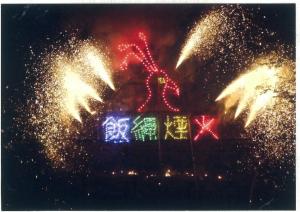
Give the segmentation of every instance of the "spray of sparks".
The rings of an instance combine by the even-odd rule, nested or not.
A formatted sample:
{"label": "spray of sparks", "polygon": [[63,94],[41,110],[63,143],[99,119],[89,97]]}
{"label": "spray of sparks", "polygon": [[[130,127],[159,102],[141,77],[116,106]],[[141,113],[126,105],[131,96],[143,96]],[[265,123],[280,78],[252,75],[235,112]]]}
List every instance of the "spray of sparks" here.
{"label": "spray of sparks", "polygon": [[214,8],[200,18],[199,22],[196,22],[188,34],[180,53],[176,66],[177,68],[190,57],[195,56],[202,61],[206,61],[213,58],[218,69],[223,69],[221,68],[230,65],[228,64],[236,65],[238,68],[243,67],[247,59],[245,59],[245,55],[252,56],[252,50],[246,47],[250,44],[252,46],[256,46],[256,48],[260,48],[264,42],[265,36],[273,36],[276,34],[268,30],[260,28],[252,23],[253,12],[239,5],[221,5]]}
{"label": "spray of sparks", "polygon": [[[205,17],[201,18],[199,22],[196,23],[188,35],[185,44],[184,44],[177,62],[176,67],[177,68],[186,60],[190,57],[194,55],[200,56],[204,59],[211,56],[215,47],[221,42],[225,41],[222,39],[229,39],[224,35],[234,32],[236,24],[236,19],[232,16],[236,14],[240,14],[239,7],[234,7],[222,6],[209,12]],[[242,21],[245,22],[245,17],[242,13]]]}
{"label": "spray of sparks", "polygon": [[[110,88],[114,89],[109,70],[109,65],[105,56],[93,43],[91,40],[79,41],[74,37],[68,41],[68,43],[56,48],[42,57],[41,62],[33,70],[29,70],[29,75],[33,75],[36,80],[33,87],[34,92],[34,96],[28,100],[29,110],[29,120],[34,136],[43,144],[45,153],[55,167],[67,168],[68,164],[73,157],[84,159],[87,155],[82,146],[74,142],[84,123],[80,113],[84,115],[99,113],[99,104],[102,100],[99,94],[103,94],[104,86],[107,84]],[[93,104],[97,111],[91,109]]]}
{"label": "spray of sparks", "polygon": [[279,80],[280,75],[282,71],[282,67],[269,66],[268,64],[255,64],[251,69],[244,74],[239,77],[223,90],[216,100],[217,101],[221,100],[226,98],[225,105],[225,112],[232,107],[238,104],[235,114],[234,118],[236,118],[244,111],[249,107],[249,114],[245,126],[246,127],[254,120],[258,113],[268,106],[274,104],[274,100],[276,95],[275,90],[278,86]]}
{"label": "spray of sparks", "polygon": [[[253,15],[261,15],[259,7],[254,10],[237,5],[222,5],[214,8],[207,13],[197,22],[189,33],[181,50],[176,66],[176,68],[180,67],[183,63],[193,56],[196,56],[197,60],[204,62],[208,66],[202,66],[201,70],[206,73],[205,76],[201,75],[204,81],[203,89],[207,86],[214,87],[225,87],[222,93],[218,96],[217,101],[223,102],[226,115],[224,118],[229,119],[233,111],[233,117],[237,118],[241,116],[245,119],[245,130],[242,134],[243,137],[255,141],[254,150],[254,155],[262,155],[271,161],[294,161],[293,156],[295,152],[295,103],[294,99],[295,95],[295,68],[293,60],[293,51],[290,47],[279,44],[276,32],[269,30],[264,24],[265,16],[261,16],[262,21],[258,27],[253,21]],[[224,84],[225,80],[233,73],[237,73],[239,77],[229,85]],[[213,69],[216,73],[213,76],[213,81],[209,81],[210,74]],[[213,61],[213,66],[211,65],[210,61]],[[269,51],[271,54],[264,54]],[[246,71],[244,67],[249,67]]]}
{"label": "spray of sparks", "polygon": [[282,52],[274,52],[268,55],[262,56],[255,61],[246,72],[240,76],[226,87],[217,98],[216,101],[223,100],[225,114],[231,109],[236,108],[233,118],[237,118],[243,111],[249,111],[245,125],[245,137],[249,137],[256,142],[255,151],[255,155],[259,155],[269,159],[289,160],[293,161],[293,157],[295,150],[295,65],[293,61],[285,58]]}
{"label": "spray of sparks", "polygon": [[[89,44],[85,44],[79,48],[79,54],[73,60],[68,63],[63,59],[59,59],[57,70],[60,79],[63,79],[63,86],[64,98],[62,107],[66,108],[66,112],[80,122],[82,122],[80,115],[80,105],[87,110],[90,114],[94,114],[96,112],[91,110],[88,104],[88,97],[102,102],[102,99],[98,95],[96,90],[90,84],[85,81],[89,77],[94,78],[91,73],[101,78],[103,82],[109,85],[113,90],[115,89],[109,74],[108,70],[103,61],[103,57],[96,49],[96,48]],[[89,82],[94,84],[97,82]]]}

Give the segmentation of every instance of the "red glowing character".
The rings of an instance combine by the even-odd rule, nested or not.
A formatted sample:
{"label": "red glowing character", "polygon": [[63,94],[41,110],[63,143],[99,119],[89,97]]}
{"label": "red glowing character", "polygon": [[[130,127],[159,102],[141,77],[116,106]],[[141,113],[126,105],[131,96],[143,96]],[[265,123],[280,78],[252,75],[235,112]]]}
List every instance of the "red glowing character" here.
{"label": "red glowing character", "polygon": [[150,53],[148,45],[146,40],[146,36],[140,32],[139,35],[139,39],[143,42],[144,48],[142,48],[136,44],[132,43],[128,44],[123,44],[118,47],[121,52],[127,51],[128,52],[121,64],[121,69],[126,70],[128,66],[129,58],[133,57],[139,60],[139,61],[144,67],[148,74],[145,83],[147,91],[147,97],[144,103],[137,108],[138,112],[142,112],[143,110],[152,98],[153,93],[150,84],[151,80],[154,78],[161,81],[163,78],[163,89],[161,94],[164,104],[172,111],[177,112],[180,110],[170,104],[167,98],[167,93],[171,91],[174,95],[179,96],[180,94],[179,86],[170,78],[166,72],[158,67],[155,63]]}
{"label": "red glowing character", "polygon": [[194,122],[199,126],[197,134],[194,138],[193,140],[195,141],[199,139],[199,138],[205,134],[209,134],[213,136],[214,138],[218,140],[219,138],[217,134],[213,131],[214,126],[215,128],[216,119],[208,116],[203,115],[199,117],[201,118],[196,118],[195,117]]}

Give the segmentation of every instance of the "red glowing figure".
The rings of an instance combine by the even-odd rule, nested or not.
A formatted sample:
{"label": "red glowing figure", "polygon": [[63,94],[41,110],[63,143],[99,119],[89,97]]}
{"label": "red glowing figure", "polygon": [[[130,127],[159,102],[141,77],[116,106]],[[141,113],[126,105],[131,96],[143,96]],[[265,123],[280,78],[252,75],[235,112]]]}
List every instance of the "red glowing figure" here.
{"label": "red glowing figure", "polygon": [[177,108],[172,106],[168,101],[166,96],[168,92],[172,92],[174,95],[179,96],[180,92],[178,85],[171,79],[165,71],[161,69],[155,64],[153,59],[150,53],[148,45],[146,40],[146,36],[140,32],[139,35],[139,39],[143,42],[144,48],[144,52],[141,47],[136,44],[132,43],[128,44],[123,44],[118,47],[121,52],[128,51],[128,52],[121,64],[121,69],[126,70],[128,66],[128,62],[130,57],[134,57],[140,61],[143,65],[148,74],[145,83],[147,90],[147,97],[144,103],[138,108],[138,112],[141,112],[150,101],[152,97],[152,89],[150,85],[150,81],[154,78],[159,79],[159,78],[164,79],[164,82],[162,94],[163,102],[171,111],[177,112],[180,110]]}
{"label": "red glowing figure", "polygon": [[203,135],[208,133],[212,135],[214,138],[218,140],[219,138],[217,134],[212,130],[214,124],[216,120],[207,116],[202,115],[200,118],[195,118],[194,121],[199,127],[199,129],[196,136],[195,136],[193,140],[195,141],[199,139],[199,137]]}

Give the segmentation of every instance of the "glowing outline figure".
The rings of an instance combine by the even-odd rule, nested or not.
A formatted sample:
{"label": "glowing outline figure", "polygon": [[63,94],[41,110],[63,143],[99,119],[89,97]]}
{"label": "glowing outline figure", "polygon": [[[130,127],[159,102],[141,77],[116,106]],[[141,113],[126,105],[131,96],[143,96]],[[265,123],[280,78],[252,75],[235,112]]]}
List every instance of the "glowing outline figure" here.
{"label": "glowing outline figure", "polygon": [[127,134],[129,131],[129,124],[125,123],[127,122],[131,119],[129,118],[122,118],[116,119],[112,116],[110,116],[106,118],[107,119],[103,122],[102,126],[105,127],[105,140],[106,142],[121,143],[125,142],[129,143],[129,137],[128,139]]}
{"label": "glowing outline figure", "polygon": [[195,141],[199,139],[200,136],[205,134],[205,132],[208,132],[210,134],[217,140],[219,139],[218,135],[212,131],[211,127],[215,120],[214,118],[211,118],[208,120],[205,119],[209,117],[208,116],[202,115],[201,117],[201,121],[200,123],[199,118],[195,118],[194,120],[196,124],[200,127],[197,134],[194,138],[193,140]]}
{"label": "glowing outline figure", "polygon": [[[166,120],[164,123],[165,127],[166,125],[165,135],[164,137],[166,141],[168,139],[168,135],[175,140],[184,140],[188,139],[189,131],[189,120],[187,116],[173,116],[173,121],[171,120],[169,115],[168,114]],[[175,128],[174,133],[172,133],[171,127],[173,127]],[[173,135],[175,134],[179,134],[179,136]]]}
{"label": "glowing outline figure", "polygon": [[147,90],[147,97],[145,101],[142,105],[137,108],[138,112],[141,112],[150,101],[152,97],[152,90],[150,86],[150,82],[152,78],[156,77],[157,78],[164,78],[164,82],[162,94],[163,101],[167,108],[174,112],[178,112],[180,110],[177,108],[172,106],[169,102],[166,97],[168,91],[173,93],[174,95],[179,96],[180,92],[179,86],[171,79],[165,71],[157,67],[150,53],[148,45],[146,40],[146,36],[140,32],[139,34],[139,38],[143,43],[145,48],[144,52],[138,45],[133,43],[127,44],[123,44],[119,46],[119,51],[123,52],[127,50],[131,50],[125,57],[121,65],[121,70],[126,70],[128,67],[128,62],[130,57],[134,57],[140,61],[143,65],[145,69],[149,74],[146,79],[145,83]]}
{"label": "glowing outline figure", "polygon": [[157,123],[157,118],[155,117],[147,117],[141,118],[141,116],[138,116],[133,122],[135,126],[131,129],[131,132],[133,132],[136,139],[136,140],[140,140],[145,141],[146,139],[147,136],[148,138],[148,140],[157,140],[157,128],[158,130]]}

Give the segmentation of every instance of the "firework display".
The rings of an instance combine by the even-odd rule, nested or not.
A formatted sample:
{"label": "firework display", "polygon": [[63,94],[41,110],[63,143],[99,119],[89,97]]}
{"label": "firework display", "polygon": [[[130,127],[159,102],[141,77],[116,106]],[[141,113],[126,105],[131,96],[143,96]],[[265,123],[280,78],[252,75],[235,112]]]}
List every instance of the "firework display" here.
{"label": "firework display", "polygon": [[189,33],[185,42],[182,48],[179,58],[177,62],[176,67],[177,68],[185,61],[192,56],[196,55],[200,57],[204,60],[212,56],[215,52],[219,50],[224,51],[222,44],[231,48],[238,44],[238,38],[241,37],[245,38],[245,33],[241,30],[236,30],[242,25],[247,29],[250,24],[249,18],[243,8],[238,6],[227,5],[223,5],[210,11],[194,25],[193,29]]}
{"label": "firework display", "polygon": [[[30,123],[34,126],[39,126],[42,130],[34,132],[35,136],[45,145],[47,154],[52,161],[64,161],[64,145],[73,145],[72,141],[64,141],[74,139],[84,125],[80,114],[83,109],[91,115],[101,113],[98,106],[104,103],[101,96],[106,85],[117,92],[113,83],[107,58],[90,40],[80,41],[74,37],[68,41],[68,45],[57,49],[44,57],[42,64],[36,71],[36,74],[41,68],[44,73],[39,73],[38,80],[34,88],[36,94],[32,101],[36,103],[28,105],[31,111]],[[289,97],[295,94],[293,79],[293,63],[289,58],[279,62],[281,55],[287,55],[281,48],[281,52],[272,51],[250,59],[254,61],[240,71],[240,76],[227,86],[217,97],[215,101],[224,103],[223,116],[230,116],[231,110],[235,108],[234,119],[238,118],[241,114],[249,112],[245,123],[246,133],[241,132],[241,137],[247,136],[253,129],[265,132],[267,128],[277,129],[265,124],[264,129],[255,122],[256,118],[267,114],[277,108],[286,106],[293,112],[293,102],[289,102],[286,98],[278,93],[286,93]],[[222,49],[231,44],[234,52],[237,48],[241,49],[241,39],[246,39],[247,30],[252,27],[249,14],[243,7],[227,5],[214,8],[201,18],[191,31],[181,51],[176,67],[180,66],[183,62],[193,55],[203,59],[207,59],[215,54],[215,49]],[[151,110],[149,103],[154,99],[154,95],[160,95],[164,105],[172,112],[178,112],[179,108],[172,106],[168,98],[169,94],[174,94],[179,97],[180,91],[178,84],[170,78],[168,74],[155,63],[144,33],[138,32],[139,42],[122,44],[118,46],[119,51],[127,54],[121,61],[121,70],[127,70],[132,61],[136,60],[141,64],[148,75],[145,82],[147,94],[146,100],[137,108],[138,112],[144,112],[147,105],[147,110]],[[211,128],[216,120],[203,116],[190,122],[188,117],[179,115],[172,117],[168,116],[163,124],[165,130],[164,139],[184,140],[190,138],[190,127],[191,123],[197,125],[199,129],[193,140],[199,140],[204,134],[209,134],[215,139],[219,139],[219,135],[215,134]],[[136,140],[156,140],[158,128],[155,117],[141,118],[137,117],[133,122],[134,127],[131,132]],[[129,142],[130,138],[126,136],[130,129],[126,124],[129,119],[125,119],[120,122],[112,117],[103,125],[106,129],[105,141],[120,142]],[[156,94],[152,84],[154,78],[162,88],[162,93]],[[284,130],[273,130],[267,137],[277,136]],[[96,110],[91,109],[90,102],[95,106],[99,102]],[[77,121],[83,125],[75,124],[72,119]],[[293,135],[295,131],[291,130],[289,135]],[[243,29],[237,29],[242,23]],[[216,59],[217,67],[221,65]],[[286,105],[279,104],[288,101]],[[239,52],[235,58],[243,53]],[[292,113],[289,117],[293,121]],[[224,37],[230,38],[224,41]],[[44,106],[35,107],[39,104]],[[240,17],[242,22],[238,23]]]}
{"label": "firework display", "polygon": [[[252,126],[247,127],[245,136],[251,137],[257,144],[255,154],[259,155],[263,155],[271,160],[283,160],[289,163],[294,163],[293,157],[295,153],[295,131],[296,127],[295,106],[296,91],[295,82],[295,64],[291,59],[285,58],[279,50],[258,60],[258,63],[268,64],[270,71],[276,71],[276,84],[275,88],[269,89],[263,92],[263,90],[261,96],[271,95],[271,97],[261,100],[261,104],[266,104],[258,116],[255,116],[254,111],[252,117],[250,112],[249,118],[254,118]],[[259,111],[260,105],[256,104],[256,105],[251,106],[251,110]]]}
{"label": "firework display", "polygon": [[[240,76],[225,88],[217,98],[216,101],[221,101],[224,97],[224,113],[228,112],[231,108],[237,108],[233,118],[235,119],[244,111],[249,111],[245,126],[246,130],[246,136],[250,136],[259,145],[263,144],[264,147],[256,148],[256,154],[264,150],[268,152],[267,155],[272,158],[281,158],[294,153],[295,144],[294,142],[295,128],[295,117],[294,113],[295,109],[295,67],[292,61],[283,57],[279,50],[258,58],[245,73]],[[282,141],[283,137],[288,138],[286,141]],[[288,152],[282,151],[284,147]]]}
{"label": "firework display", "polygon": [[275,96],[275,91],[279,78],[280,71],[282,71],[281,68],[271,67],[266,64],[264,65],[259,65],[253,68],[247,73],[241,76],[233,82],[217,97],[216,101],[218,101],[228,96],[229,96],[225,103],[225,112],[231,107],[238,103],[234,118],[237,118],[249,105],[249,114],[245,126],[246,128],[254,119],[259,111],[271,104],[273,99]]}
{"label": "firework display", "polygon": [[[75,152],[79,150],[78,154],[85,154],[84,150],[80,148],[73,142],[82,127],[73,121],[73,119],[82,124],[83,120],[80,116],[80,112],[83,109],[92,114],[97,113],[89,105],[89,100],[93,100],[100,103],[103,102],[99,94],[103,92],[104,84],[107,84],[114,88],[109,75],[109,70],[105,64],[105,56],[94,46],[90,40],[84,41],[79,41],[74,37],[69,40],[69,44],[53,50],[52,53],[45,55],[40,64],[35,65],[34,73],[37,75],[34,87],[35,96],[30,99],[29,112],[29,123],[34,129],[32,132],[37,139],[43,144],[45,153],[52,162],[55,167],[65,167],[69,156],[67,148],[72,148]],[[97,112],[99,114],[99,105]]]}
{"label": "firework display", "polygon": [[3,208],[9,210],[80,210],[84,209],[151,210],[189,210],[241,210],[265,209],[276,210],[295,209],[296,121],[296,78],[294,5],[237,5],[233,4],[207,5],[187,5],[98,5],[77,7],[63,5],[55,7],[34,5],[22,6],[3,6],[3,41],[2,120],[3,183],[4,189]]}

